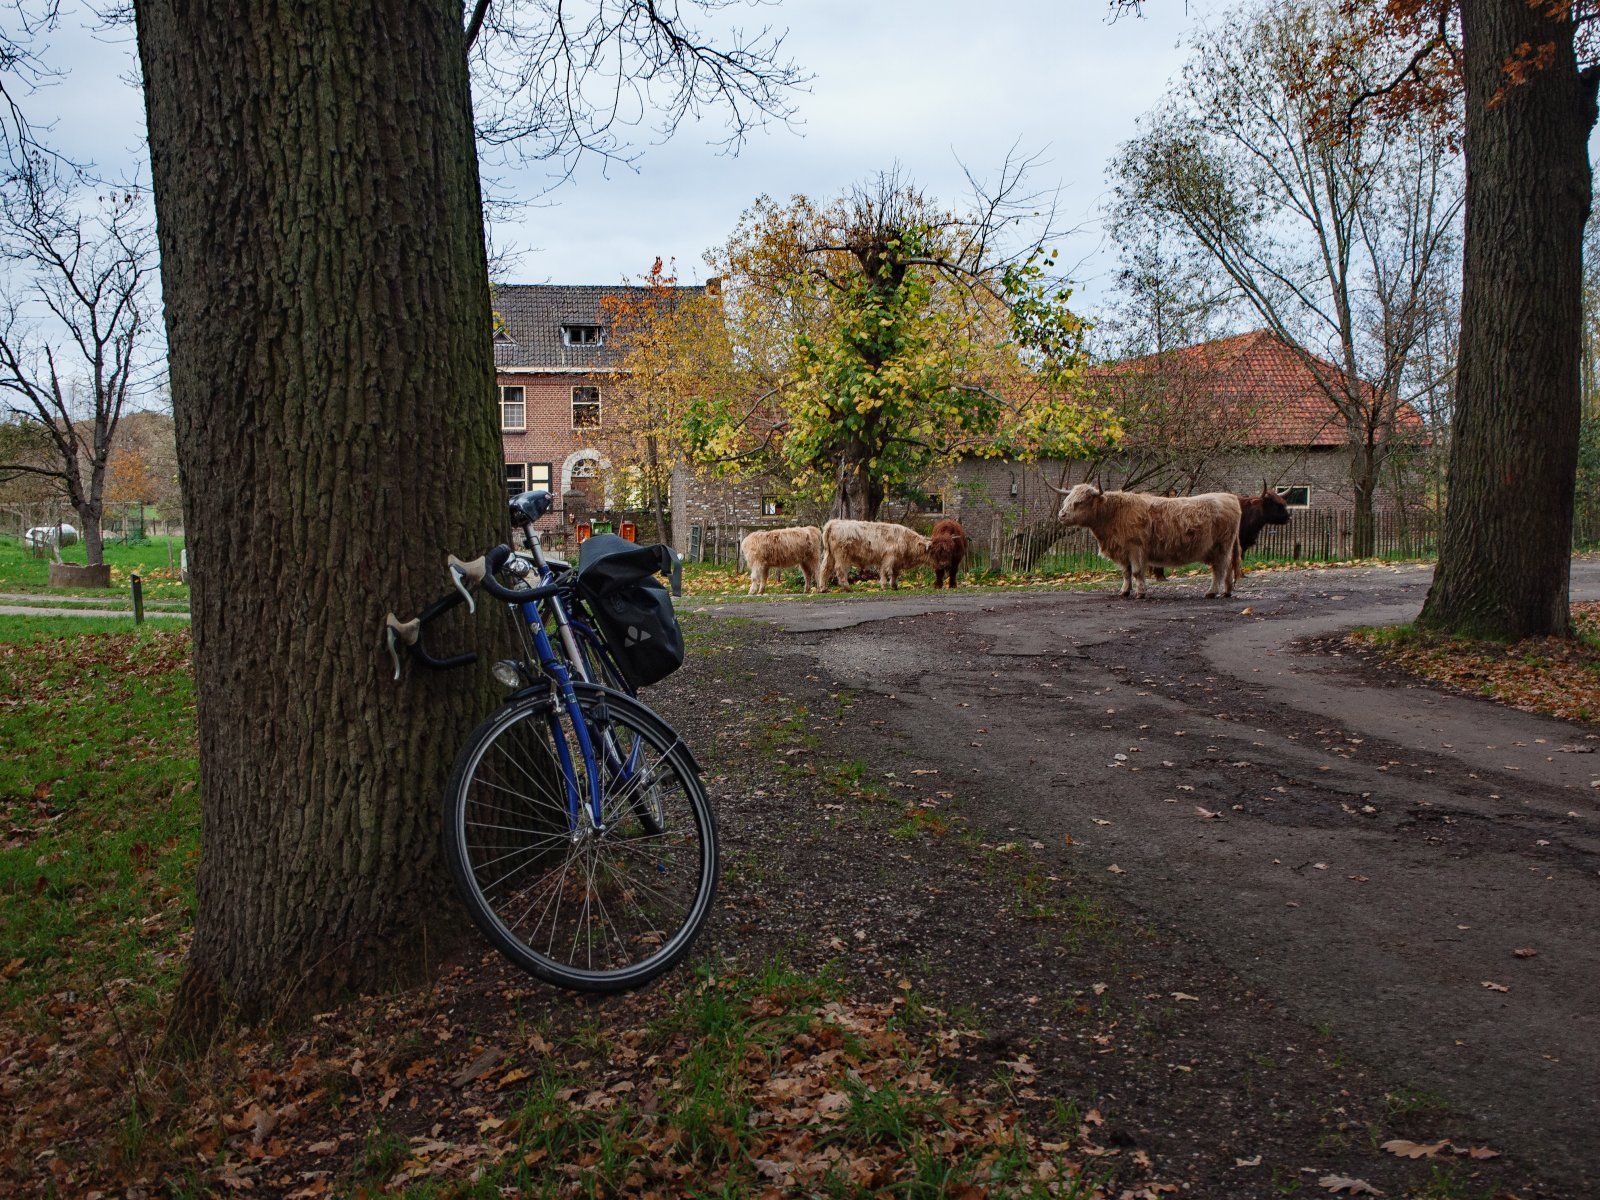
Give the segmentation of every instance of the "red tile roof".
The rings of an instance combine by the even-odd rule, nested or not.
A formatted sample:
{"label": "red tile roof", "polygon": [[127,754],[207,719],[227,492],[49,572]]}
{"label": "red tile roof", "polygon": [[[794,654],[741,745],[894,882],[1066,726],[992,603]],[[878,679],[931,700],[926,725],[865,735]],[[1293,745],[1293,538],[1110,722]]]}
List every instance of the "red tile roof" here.
{"label": "red tile roof", "polygon": [[[1183,373],[1188,387],[1208,390],[1219,405],[1237,407],[1246,426],[1242,438],[1249,445],[1278,447],[1337,446],[1346,444],[1346,425],[1317,378],[1336,391],[1344,387],[1345,373],[1324,359],[1306,355],[1265,329],[1152,355],[1108,364],[1090,374],[1104,380],[1158,367]],[[1423,418],[1411,405],[1401,402],[1396,423],[1401,430],[1421,431]],[[1378,392],[1364,383],[1359,385],[1374,398]]]}

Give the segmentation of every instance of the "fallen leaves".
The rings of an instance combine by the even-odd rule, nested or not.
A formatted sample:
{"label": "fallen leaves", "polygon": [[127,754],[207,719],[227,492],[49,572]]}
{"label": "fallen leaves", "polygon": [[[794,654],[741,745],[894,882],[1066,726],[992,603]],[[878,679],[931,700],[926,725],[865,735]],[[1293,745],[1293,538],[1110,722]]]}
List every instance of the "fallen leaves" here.
{"label": "fallen leaves", "polygon": [[[1487,695],[1519,710],[1545,713],[1570,720],[1600,722],[1600,646],[1580,639],[1531,638],[1507,644],[1449,638],[1407,629],[1398,636],[1390,631],[1356,631],[1344,640],[1354,648],[1375,653],[1410,674],[1476,695]],[[1600,601],[1572,604],[1573,624],[1581,631],[1600,634]],[[1600,779],[1590,785],[1600,788]]]}
{"label": "fallen leaves", "polygon": [[1410,1159],[1431,1159],[1447,1151],[1455,1155],[1480,1160],[1492,1159],[1500,1156],[1500,1152],[1487,1147],[1459,1147],[1447,1139],[1432,1143],[1423,1144],[1403,1139],[1392,1139],[1381,1144],[1382,1149],[1399,1157]]}
{"label": "fallen leaves", "polygon": [[1365,1180],[1330,1173],[1319,1178],[1318,1185],[1334,1194],[1361,1195],[1382,1195],[1383,1193]]}
{"label": "fallen leaves", "polygon": [[1429,1144],[1422,1144],[1403,1139],[1392,1139],[1383,1143],[1381,1148],[1391,1154],[1408,1159],[1431,1158],[1450,1148],[1448,1139]]}

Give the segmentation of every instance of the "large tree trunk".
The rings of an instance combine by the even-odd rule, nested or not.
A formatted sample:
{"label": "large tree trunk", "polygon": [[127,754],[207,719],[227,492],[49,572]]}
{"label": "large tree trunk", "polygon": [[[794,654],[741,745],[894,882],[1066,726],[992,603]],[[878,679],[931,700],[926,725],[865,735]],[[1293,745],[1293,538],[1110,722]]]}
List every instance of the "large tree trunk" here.
{"label": "large tree trunk", "polygon": [[[1580,404],[1582,235],[1590,204],[1591,177],[1586,144],[1594,119],[1594,85],[1577,70],[1571,21],[1552,20],[1524,0],[1462,0],[1466,114],[1466,220],[1462,322],[1446,512],[1435,579],[1419,620],[1425,626],[1466,635],[1508,638],[1569,632],[1568,585]],[[1555,46],[1552,62],[1510,85],[1503,66],[1524,47]]]}
{"label": "large tree trunk", "polygon": [[869,464],[870,450],[864,444],[854,443],[846,446],[841,455],[838,470],[838,483],[831,512],[831,517],[859,520],[876,521],[884,498],[884,489],[871,470]]}
{"label": "large tree trunk", "polygon": [[364,0],[278,5],[211,0],[137,0],[136,9],[159,228],[173,399],[190,558],[203,828],[195,934],[172,1023],[176,1036],[205,1038],[225,1012],[250,1020],[302,1014],[346,994],[412,977],[440,947],[447,884],[438,853],[440,796],[456,746],[482,710],[483,692],[462,678],[420,677],[395,686],[378,632],[385,609],[412,612],[446,588],[445,551],[475,553],[503,535],[489,296],[460,4],[449,0]]}
{"label": "large tree trunk", "polygon": [[103,510],[101,506],[86,502],[76,508],[85,549],[86,564],[90,566],[100,565],[104,562],[103,543]]}
{"label": "large tree trunk", "polygon": [[1371,447],[1359,443],[1354,446],[1351,465],[1351,478],[1354,508],[1352,556],[1356,558],[1369,558],[1374,556],[1376,549],[1375,498],[1377,486],[1377,458]]}

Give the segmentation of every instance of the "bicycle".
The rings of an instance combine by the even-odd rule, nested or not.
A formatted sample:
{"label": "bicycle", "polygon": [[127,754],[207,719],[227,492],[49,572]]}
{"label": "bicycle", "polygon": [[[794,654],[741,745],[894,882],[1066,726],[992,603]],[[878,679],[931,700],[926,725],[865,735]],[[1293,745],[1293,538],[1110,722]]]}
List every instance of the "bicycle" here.
{"label": "bicycle", "polygon": [[[496,948],[531,975],[558,986],[597,993],[641,987],[681,962],[705,924],[720,876],[716,823],[692,752],[670,725],[627,691],[596,682],[599,665],[609,659],[620,683],[629,684],[627,648],[614,646],[602,622],[575,628],[571,610],[589,611],[596,599],[584,573],[603,570],[604,559],[567,568],[546,558],[531,523],[550,509],[549,493],[533,491],[512,500],[513,513],[524,519],[524,551],[500,545],[473,561],[448,560],[455,589],[406,623],[388,613],[385,636],[399,677],[401,648],[427,668],[448,669],[477,661],[474,652],[435,658],[423,644],[423,627],[464,603],[475,610],[475,586],[511,606],[538,670],[469,736],[455,763],[444,800],[444,850],[455,884],[474,922]],[[506,586],[501,577],[539,580],[532,586]],[[643,567],[610,564],[617,579]],[[653,551],[635,547],[642,563]]]}

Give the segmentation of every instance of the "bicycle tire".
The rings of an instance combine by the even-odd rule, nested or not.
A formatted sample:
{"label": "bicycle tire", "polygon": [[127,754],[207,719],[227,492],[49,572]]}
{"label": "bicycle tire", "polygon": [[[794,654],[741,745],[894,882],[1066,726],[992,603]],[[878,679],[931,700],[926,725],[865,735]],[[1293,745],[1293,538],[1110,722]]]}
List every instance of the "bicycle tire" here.
{"label": "bicycle tire", "polygon": [[[586,723],[622,725],[650,749],[653,761],[640,777],[620,781],[625,790],[603,796],[608,829],[577,840],[565,824],[567,809],[527,789],[561,768],[550,722],[557,710],[546,694],[513,699],[481,722],[461,750],[444,797],[444,852],[459,894],[473,921],[497,950],[520,968],[553,986],[604,994],[642,987],[683,961],[704,927],[718,885],[720,868],[716,821],[691,755],[676,733],[650,709],[625,694],[592,685],[576,685]],[[662,791],[661,808],[672,808],[671,834],[650,831],[639,818],[632,797],[642,783]],[[522,770],[527,782],[508,789],[504,776],[495,781],[487,764],[519,763],[512,750],[529,754]],[[659,900],[682,912],[659,922],[647,909]],[[573,773],[581,787],[585,781],[575,745]],[[570,953],[558,954],[556,944],[569,945],[563,907],[571,927]],[[597,946],[604,961],[598,969],[594,961]],[[539,907],[534,925],[521,929]],[[521,731],[520,746],[509,731]]]}

